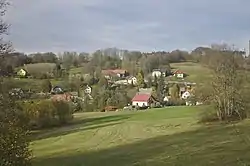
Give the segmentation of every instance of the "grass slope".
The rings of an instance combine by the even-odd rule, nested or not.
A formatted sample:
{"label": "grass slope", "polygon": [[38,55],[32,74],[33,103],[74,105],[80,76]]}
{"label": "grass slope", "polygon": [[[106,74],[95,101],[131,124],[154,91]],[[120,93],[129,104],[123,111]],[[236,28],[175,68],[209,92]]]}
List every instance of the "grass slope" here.
{"label": "grass slope", "polygon": [[237,124],[236,127],[229,125],[212,125],[204,126],[197,123],[198,107],[170,107],[163,109],[151,110],[146,112],[100,113],[81,113],[77,114],[73,125],[40,133],[32,143],[31,148],[34,154],[33,164],[39,166],[100,166],[98,165],[106,166],[117,165],[121,166],[130,165],[188,165],[192,166],[197,165],[246,165],[250,163],[249,141],[247,135],[249,122],[247,121]]}
{"label": "grass slope", "polygon": [[180,69],[181,70],[187,74],[189,75],[184,79],[187,81],[195,82],[200,83],[202,83],[210,79],[211,77],[211,70],[205,67],[198,63],[188,62],[184,62],[182,63],[172,63],[170,64],[172,68],[176,69]]}

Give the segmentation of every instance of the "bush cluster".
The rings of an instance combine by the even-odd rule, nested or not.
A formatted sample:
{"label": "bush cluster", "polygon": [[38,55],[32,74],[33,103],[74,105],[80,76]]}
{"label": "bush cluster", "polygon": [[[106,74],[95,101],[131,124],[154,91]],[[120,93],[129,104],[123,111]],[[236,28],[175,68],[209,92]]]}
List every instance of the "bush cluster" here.
{"label": "bush cluster", "polygon": [[180,99],[171,99],[170,101],[166,103],[166,106],[182,106],[186,105],[186,102],[184,100]]}
{"label": "bush cluster", "polygon": [[71,104],[61,101],[41,100],[35,100],[33,101],[28,101],[20,103],[20,105],[27,114],[29,118],[29,126],[33,129],[39,129],[46,128],[63,125],[69,122],[73,119],[73,113]]}

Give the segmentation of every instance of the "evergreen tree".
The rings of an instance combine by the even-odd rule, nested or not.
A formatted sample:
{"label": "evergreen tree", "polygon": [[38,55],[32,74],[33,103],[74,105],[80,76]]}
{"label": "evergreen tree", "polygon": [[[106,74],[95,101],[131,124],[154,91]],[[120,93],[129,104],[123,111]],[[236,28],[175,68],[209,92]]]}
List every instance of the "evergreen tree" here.
{"label": "evergreen tree", "polygon": [[145,84],[144,79],[144,74],[142,70],[140,70],[137,75],[137,79],[138,87],[140,88],[144,88]]}
{"label": "evergreen tree", "polygon": [[107,79],[103,76],[101,76],[98,83],[98,86],[103,88],[106,89],[108,88],[108,83]]}
{"label": "evergreen tree", "polygon": [[154,80],[153,84],[157,89],[158,83],[158,78],[155,74],[154,76]]}
{"label": "evergreen tree", "polygon": [[157,91],[157,97],[160,102],[163,102],[164,94],[164,85],[165,87],[164,79],[163,75],[161,75],[158,82]]}
{"label": "evergreen tree", "polygon": [[148,79],[147,87],[150,88],[151,88],[153,83],[152,82],[152,78],[150,76]]}
{"label": "evergreen tree", "polygon": [[177,100],[175,99],[179,99],[180,95],[179,97],[180,88],[178,84],[174,84],[172,88],[171,89],[171,98]]}

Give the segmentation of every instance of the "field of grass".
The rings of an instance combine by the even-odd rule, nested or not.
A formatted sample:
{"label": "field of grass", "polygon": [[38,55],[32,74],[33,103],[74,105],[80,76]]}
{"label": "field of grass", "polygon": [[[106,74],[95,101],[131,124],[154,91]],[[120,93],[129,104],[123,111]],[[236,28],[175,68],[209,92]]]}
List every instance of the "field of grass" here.
{"label": "field of grass", "polygon": [[182,165],[186,166],[205,165],[246,165],[250,164],[250,155],[249,146],[250,144],[248,127],[250,122],[246,121],[233,125],[211,124],[204,125],[197,123],[197,117],[201,107],[170,107],[168,108],[137,112],[122,112],[100,113],[79,113],[75,115],[75,120],[71,125],[60,128],[47,131],[41,131],[35,138],[31,145],[34,154],[33,165],[38,166],[111,166],[150,165],[148,166],[161,165]]}
{"label": "field of grass", "polygon": [[53,71],[55,69],[56,65],[55,63],[37,63],[33,64],[28,64],[24,66],[25,70],[26,70],[30,73],[42,72],[44,73]]}
{"label": "field of grass", "polygon": [[70,69],[69,73],[72,74],[81,74],[83,72],[84,68],[85,67],[77,67],[79,68],[74,68]]}
{"label": "field of grass", "polygon": [[188,75],[185,79],[187,81],[195,82],[198,83],[202,83],[210,79],[211,77],[211,70],[205,67],[198,63],[188,62],[184,62],[182,63],[172,63],[170,64],[173,69],[179,69]]}
{"label": "field of grass", "polygon": [[[21,88],[25,90],[29,90],[29,89],[36,92],[41,92],[42,90],[42,83],[44,80],[39,79],[23,78],[19,79],[9,78],[5,78],[5,80],[11,87],[12,88]],[[63,87],[63,86],[65,82],[66,81],[62,80],[50,79],[51,82],[53,87],[58,85]]]}

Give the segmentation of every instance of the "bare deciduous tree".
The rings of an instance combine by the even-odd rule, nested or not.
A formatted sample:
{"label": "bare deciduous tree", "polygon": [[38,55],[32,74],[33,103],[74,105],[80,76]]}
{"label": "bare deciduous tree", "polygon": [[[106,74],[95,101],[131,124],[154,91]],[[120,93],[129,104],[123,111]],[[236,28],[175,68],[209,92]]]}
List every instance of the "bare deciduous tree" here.
{"label": "bare deciduous tree", "polygon": [[216,109],[218,119],[223,120],[242,119],[246,117],[246,104],[243,97],[245,96],[243,94],[244,90],[244,86],[243,82],[244,76],[240,70],[240,65],[238,59],[238,55],[233,52],[229,51],[220,51],[217,55],[217,60],[216,65],[212,65],[213,73],[213,79],[210,85],[211,86],[207,85],[206,89],[210,90],[205,92],[203,91],[201,96],[203,97],[203,102],[208,102],[214,105]]}
{"label": "bare deciduous tree", "polygon": [[[23,166],[30,165],[30,153],[28,147],[29,143],[28,139],[27,120],[24,112],[19,108],[17,103],[10,98],[8,91],[8,87],[3,80],[0,76],[0,136],[0,166]],[[5,15],[8,4],[9,4],[7,0],[0,0],[0,66],[3,66],[5,56],[11,51],[11,44],[4,41],[4,36],[7,32],[9,25],[3,21],[3,16]]]}

